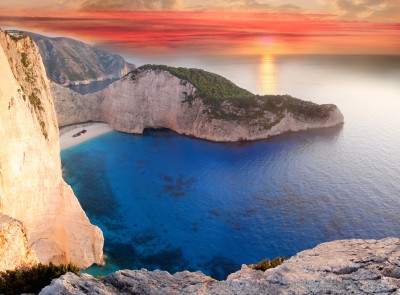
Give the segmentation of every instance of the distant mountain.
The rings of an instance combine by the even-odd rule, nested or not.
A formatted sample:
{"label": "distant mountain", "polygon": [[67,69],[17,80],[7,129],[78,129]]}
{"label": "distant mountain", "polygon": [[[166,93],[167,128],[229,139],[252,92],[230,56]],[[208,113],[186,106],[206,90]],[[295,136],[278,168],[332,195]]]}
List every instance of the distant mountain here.
{"label": "distant mountain", "polygon": [[87,84],[94,81],[100,81],[110,79],[116,79],[120,78],[135,68],[133,64],[128,63],[119,55],[101,50],[82,42],[73,39],[62,37],[52,38],[34,33],[30,32],[23,32],[27,35],[31,37],[39,48],[46,70],[47,76],[56,82],[63,85],[72,85]]}

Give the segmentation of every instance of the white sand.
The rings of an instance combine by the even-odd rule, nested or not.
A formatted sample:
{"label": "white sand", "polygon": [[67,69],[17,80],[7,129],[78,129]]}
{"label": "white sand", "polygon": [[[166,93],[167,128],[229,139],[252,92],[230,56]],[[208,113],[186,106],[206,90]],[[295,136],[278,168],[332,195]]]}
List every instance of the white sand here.
{"label": "white sand", "polygon": [[[83,142],[101,135],[112,131],[112,128],[108,124],[104,123],[99,123],[86,123],[69,126],[64,127],[60,129],[60,149],[62,150],[79,144]],[[72,136],[76,134],[83,130],[87,131],[76,137]]]}

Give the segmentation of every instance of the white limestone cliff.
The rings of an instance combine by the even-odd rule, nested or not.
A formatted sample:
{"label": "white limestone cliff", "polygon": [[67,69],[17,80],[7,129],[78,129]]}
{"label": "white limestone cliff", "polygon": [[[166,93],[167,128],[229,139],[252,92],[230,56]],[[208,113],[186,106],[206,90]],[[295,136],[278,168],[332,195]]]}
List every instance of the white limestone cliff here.
{"label": "white limestone cliff", "polygon": [[343,240],[320,244],[316,248],[301,252],[278,267],[264,271],[250,269],[244,265],[241,270],[228,276],[225,281],[218,281],[199,272],[180,272],[172,275],[165,271],[129,270],[122,270],[101,279],[96,279],[89,275],[78,276],[68,273],[52,281],[51,285],[43,288],[39,295],[62,294],[66,295],[97,294],[141,294],[145,295],[180,294],[224,295],[241,294],[253,295],[266,294],[272,295],[277,294],[371,294],[400,294],[400,239],[394,238],[387,238],[380,240]]}
{"label": "white limestone cliff", "polygon": [[[157,70],[147,69],[141,71],[134,77],[130,74],[112,84],[102,91],[96,93],[84,95],[77,94],[56,84],[52,84],[52,91],[55,101],[59,126],[90,121],[99,121],[106,122],[115,130],[124,132],[141,134],[145,128],[168,128],[178,133],[212,141],[237,141],[262,139],[287,132],[335,126],[343,122],[343,116],[338,108],[333,105],[318,106],[323,111],[329,112],[327,116],[319,119],[295,116],[287,110],[280,119],[275,113],[266,110],[258,117],[245,121],[240,121],[210,116],[210,107],[197,95],[198,91],[192,84],[179,78],[164,70]],[[239,114],[245,110],[237,108],[228,101],[221,103],[221,108],[228,114]],[[192,101],[187,101],[186,97],[197,97]],[[263,103],[260,99],[260,109]]]}
{"label": "white limestone cliff", "polygon": [[[103,255],[103,235],[99,228],[92,225],[82,209],[70,186],[65,183],[62,177],[58,127],[53,102],[43,64],[38,49],[31,39],[22,35],[11,35],[0,31],[0,173],[0,213],[18,220],[25,228],[29,248],[35,253],[38,261],[44,263],[66,263],[71,261],[80,267],[87,267],[94,263],[102,263]],[[15,266],[19,266],[22,261],[15,261]]]}

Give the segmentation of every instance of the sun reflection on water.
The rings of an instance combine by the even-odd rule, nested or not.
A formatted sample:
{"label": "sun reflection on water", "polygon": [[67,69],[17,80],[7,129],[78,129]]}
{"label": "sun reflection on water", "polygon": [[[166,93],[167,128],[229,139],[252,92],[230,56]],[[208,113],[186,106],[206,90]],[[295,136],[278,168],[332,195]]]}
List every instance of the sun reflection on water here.
{"label": "sun reflection on water", "polygon": [[264,95],[267,94],[278,94],[278,85],[276,73],[275,60],[274,56],[270,55],[263,55],[260,59],[258,70],[257,89],[258,94]]}

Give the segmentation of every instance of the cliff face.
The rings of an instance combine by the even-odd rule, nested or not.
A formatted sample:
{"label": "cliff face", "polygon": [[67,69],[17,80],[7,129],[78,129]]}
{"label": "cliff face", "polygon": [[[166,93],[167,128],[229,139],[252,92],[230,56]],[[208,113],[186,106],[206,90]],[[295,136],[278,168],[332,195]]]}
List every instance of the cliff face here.
{"label": "cliff face", "polygon": [[78,96],[70,92],[59,90],[59,86],[52,90],[56,98],[55,102],[60,126],[88,121],[103,121],[109,123],[112,128],[119,131],[130,133],[142,133],[145,128],[167,128],[183,134],[214,141],[232,141],[261,139],[286,132],[334,126],[343,122],[343,116],[338,108],[333,105],[318,105],[283,96],[267,98],[250,96],[253,105],[246,105],[246,100],[239,101],[227,99],[210,103],[193,84],[172,74],[166,70],[154,69],[143,69],[128,75],[112,84],[102,91],[92,94]]}
{"label": "cliff face", "polygon": [[109,79],[117,79],[123,76],[136,67],[126,62],[121,56],[112,53],[97,49],[85,43],[75,40],[67,38],[53,38],[29,32],[25,32],[28,36],[32,37],[39,48],[46,70],[48,77],[60,84],[67,85],[72,85],[87,84],[91,82]]}
{"label": "cliff face", "polygon": [[229,276],[226,281],[217,281],[199,272],[191,273],[186,271],[172,275],[167,272],[142,270],[136,271],[123,270],[99,280],[87,275],[79,277],[69,273],[53,281],[51,285],[43,289],[39,295],[56,294],[125,294],[150,294],[154,295],[163,294],[217,294],[221,295],[236,294],[374,294],[397,294],[400,290],[400,239],[391,238],[380,240],[352,240],[336,241],[322,244],[313,249],[301,252],[278,267],[265,271],[253,270],[243,266],[241,270]]}
{"label": "cliff face", "polygon": [[92,121],[104,121],[104,119],[100,108],[101,102],[96,96],[90,95],[82,95],[73,91],[54,82],[50,82],[50,88],[54,103],[57,116],[57,120],[60,127],[61,127],[77,123]]}
{"label": "cliff face", "polygon": [[[25,228],[29,246],[36,254],[38,261],[44,263],[52,262],[57,263],[65,263],[71,261],[81,267],[86,267],[94,263],[102,263],[103,236],[101,230],[91,224],[69,186],[62,180],[58,128],[52,99],[43,64],[38,50],[31,39],[22,35],[10,35],[0,31],[0,135],[1,139],[0,144],[0,212],[21,222]],[[21,262],[15,261],[15,267]]]}

